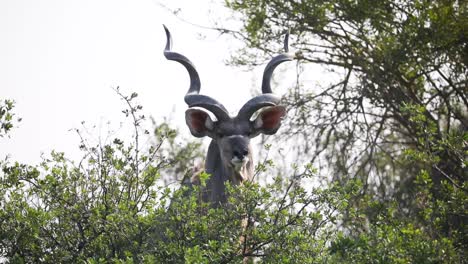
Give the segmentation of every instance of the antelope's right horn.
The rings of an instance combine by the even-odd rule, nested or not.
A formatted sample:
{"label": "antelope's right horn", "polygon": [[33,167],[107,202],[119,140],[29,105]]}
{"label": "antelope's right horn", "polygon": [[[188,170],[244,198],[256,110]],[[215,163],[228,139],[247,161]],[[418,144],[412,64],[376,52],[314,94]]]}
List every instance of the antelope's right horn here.
{"label": "antelope's right horn", "polygon": [[199,94],[200,92],[201,85],[199,76],[193,64],[188,58],[183,55],[178,53],[171,50],[172,46],[172,38],[170,32],[167,27],[163,24],[166,34],[167,42],[164,51],[164,55],[166,59],[175,61],[181,63],[187,70],[189,74],[190,78],[190,85],[189,89],[184,98],[189,107],[199,107],[204,108],[208,110],[214,114],[219,120],[226,120],[230,118],[228,112],[224,106],[220,103],[211,97]]}
{"label": "antelope's right horn", "polygon": [[272,75],[276,67],[280,64],[286,61],[290,61],[294,59],[294,55],[289,53],[288,41],[289,39],[289,32],[285,34],[284,44],[284,48],[285,52],[272,58],[265,68],[262,81],[262,95],[257,96],[249,100],[240,110],[238,114],[239,118],[248,119],[258,110],[264,107],[269,106],[273,106],[277,105],[280,101],[279,97],[273,94],[270,84]]}

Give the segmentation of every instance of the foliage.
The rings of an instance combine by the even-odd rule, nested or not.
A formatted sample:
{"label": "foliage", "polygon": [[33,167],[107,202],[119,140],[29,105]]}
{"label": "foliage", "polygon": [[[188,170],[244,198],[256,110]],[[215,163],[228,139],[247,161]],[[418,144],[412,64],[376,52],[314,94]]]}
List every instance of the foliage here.
{"label": "foliage", "polygon": [[14,116],[16,115],[12,112],[15,105],[14,101],[6,99],[7,100],[0,101],[0,137],[3,137],[9,133],[14,126],[14,121],[20,122],[22,118],[18,118],[15,120]]}
{"label": "foliage", "polygon": [[[298,165],[292,177],[275,176],[272,182],[263,186],[251,182],[239,187],[228,187],[228,203],[218,208],[200,201],[203,187],[186,185],[178,186],[161,184],[161,175],[175,164],[167,153],[192,153],[184,148],[170,143],[178,133],[166,124],[157,127],[154,141],[159,142],[146,149],[137,149],[141,123],[140,106],[133,104],[137,94],[126,96],[119,94],[128,105],[125,115],[129,117],[135,130],[132,144],[116,138],[109,142],[91,146],[88,140],[82,137],[83,159],[77,163],[67,160],[65,154],[53,152],[38,167],[7,161],[1,162],[0,187],[0,257],[12,263],[201,263],[241,263],[245,257],[267,263],[403,263],[422,263],[461,262],[464,258],[463,243],[464,233],[457,233],[447,237],[437,230],[445,230],[448,220],[454,213],[465,214],[466,192],[445,181],[443,185],[450,197],[436,200],[428,190],[432,183],[428,173],[421,173],[417,180],[419,213],[417,217],[421,222],[399,210],[397,203],[390,201],[378,201],[362,191],[363,184],[357,179],[344,184],[337,182],[327,187],[310,188],[302,183],[304,179],[315,177],[317,172],[309,163],[301,172]],[[259,173],[268,173],[273,165],[269,159],[257,167]],[[179,162],[188,162],[192,155],[175,155]]]}

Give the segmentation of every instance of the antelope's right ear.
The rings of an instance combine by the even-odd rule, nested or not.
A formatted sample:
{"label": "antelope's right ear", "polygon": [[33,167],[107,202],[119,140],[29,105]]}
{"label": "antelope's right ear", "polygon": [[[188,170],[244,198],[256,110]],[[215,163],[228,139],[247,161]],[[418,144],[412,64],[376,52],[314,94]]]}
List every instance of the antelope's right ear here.
{"label": "antelope's right ear", "polygon": [[204,111],[197,109],[189,109],[185,111],[186,123],[189,128],[192,135],[196,137],[201,137],[208,136],[212,131],[214,127],[214,124],[209,115]]}

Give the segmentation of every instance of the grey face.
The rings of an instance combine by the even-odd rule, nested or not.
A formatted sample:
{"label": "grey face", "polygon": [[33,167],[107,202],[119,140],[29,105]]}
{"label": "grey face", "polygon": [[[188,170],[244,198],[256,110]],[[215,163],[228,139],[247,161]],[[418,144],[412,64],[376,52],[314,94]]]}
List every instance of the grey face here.
{"label": "grey face", "polygon": [[251,122],[234,119],[227,122],[220,122],[219,124],[215,124],[214,132],[212,137],[217,143],[224,163],[233,167],[237,172],[251,159],[250,137],[254,135]]}
{"label": "grey face", "polygon": [[238,135],[234,135],[232,136],[227,136],[219,139],[218,144],[222,158],[223,162],[228,165],[233,167],[237,172],[250,160],[249,156],[250,152],[249,144],[251,139],[246,136]]}
{"label": "grey face", "polygon": [[237,171],[241,170],[247,162],[251,161],[251,152],[250,139],[261,133],[268,134],[273,134],[277,131],[281,124],[281,120],[285,114],[285,108],[282,106],[274,106],[262,109],[257,118],[252,121],[248,118],[243,117],[227,118],[213,122],[207,112],[200,109],[189,108],[186,112],[186,122],[192,134],[197,137],[202,137],[207,136],[212,138],[218,146],[223,163],[233,168]]}

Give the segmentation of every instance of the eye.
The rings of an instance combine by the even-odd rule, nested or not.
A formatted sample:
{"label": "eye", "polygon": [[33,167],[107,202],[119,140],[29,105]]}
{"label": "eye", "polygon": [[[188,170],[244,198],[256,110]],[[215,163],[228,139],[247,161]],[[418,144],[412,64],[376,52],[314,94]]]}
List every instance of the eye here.
{"label": "eye", "polygon": [[216,134],[218,138],[223,138],[224,136],[224,134],[220,133],[218,133]]}

